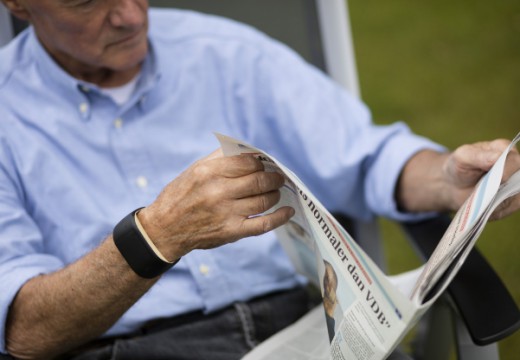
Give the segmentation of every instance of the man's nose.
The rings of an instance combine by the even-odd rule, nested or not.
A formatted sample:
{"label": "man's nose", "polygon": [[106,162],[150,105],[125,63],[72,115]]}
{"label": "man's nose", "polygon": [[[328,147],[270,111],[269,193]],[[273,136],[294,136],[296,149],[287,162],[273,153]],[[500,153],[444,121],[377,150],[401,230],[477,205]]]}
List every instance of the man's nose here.
{"label": "man's nose", "polygon": [[138,0],[114,0],[110,2],[114,3],[113,4],[110,15],[110,21],[112,26],[116,27],[120,27],[129,28],[142,26],[145,21],[147,14],[147,10],[146,1]]}

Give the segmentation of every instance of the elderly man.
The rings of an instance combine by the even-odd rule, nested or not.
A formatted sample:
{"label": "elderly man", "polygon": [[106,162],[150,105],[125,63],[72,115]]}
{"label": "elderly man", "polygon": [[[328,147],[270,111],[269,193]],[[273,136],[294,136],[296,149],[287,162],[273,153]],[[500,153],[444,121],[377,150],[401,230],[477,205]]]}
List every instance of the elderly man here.
{"label": "elderly man", "polygon": [[[464,146],[452,153],[411,133],[402,123],[380,128],[372,124],[366,108],[282,45],[249,28],[227,20],[181,11],[148,11],[147,0],[1,0],[15,16],[30,22],[32,26],[0,52],[0,352],[24,359],[74,358],[79,359],[238,359],[260,341],[296,320],[307,310],[308,297],[271,230],[289,221],[294,210],[284,207],[268,215],[251,217],[277,204],[282,177],[264,171],[261,163],[247,156],[225,158],[218,152],[213,130],[238,137],[267,150],[297,172],[302,179],[328,207],[358,218],[382,215],[400,219],[414,218],[418,212],[456,209],[507,143],[501,140]],[[501,209],[500,217],[519,209],[517,198]],[[509,158],[508,173],[519,167],[519,156],[515,153]]]}

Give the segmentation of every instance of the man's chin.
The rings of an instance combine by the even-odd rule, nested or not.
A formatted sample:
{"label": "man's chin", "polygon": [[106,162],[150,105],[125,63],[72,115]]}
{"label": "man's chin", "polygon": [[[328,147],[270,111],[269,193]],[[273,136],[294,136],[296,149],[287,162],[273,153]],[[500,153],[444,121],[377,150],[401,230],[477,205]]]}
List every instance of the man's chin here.
{"label": "man's chin", "polygon": [[135,71],[135,70],[140,68],[146,57],[148,51],[142,51],[138,52],[134,52],[127,54],[120,54],[116,57],[111,58],[106,67],[116,73],[123,73]]}
{"label": "man's chin", "polygon": [[143,40],[133,44],[131,43],[127,44],[123,43],[105,47],[104,51],[102,55],[106,63],[112,63],[112,68],[117,69],[124,70],[125,64],[131,64],[125,67],[129,68],[133,67],[137,64],[142,63],[148,52],[148,42],[145,37]]}

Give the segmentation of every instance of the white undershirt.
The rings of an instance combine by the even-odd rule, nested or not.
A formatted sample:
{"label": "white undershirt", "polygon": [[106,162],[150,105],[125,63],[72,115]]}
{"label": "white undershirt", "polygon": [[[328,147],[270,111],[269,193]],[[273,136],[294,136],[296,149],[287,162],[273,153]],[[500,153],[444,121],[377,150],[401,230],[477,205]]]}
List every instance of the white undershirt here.
{"label": "white undershirt", "polygon": [[124,85],[118,87],[108,88],[101,88],[100,91],[104,94],[110,97],[116,104],[120,106],[126,103],[130,98],[133,94],[140,76],[139,77],[140,73],[130,81]]}

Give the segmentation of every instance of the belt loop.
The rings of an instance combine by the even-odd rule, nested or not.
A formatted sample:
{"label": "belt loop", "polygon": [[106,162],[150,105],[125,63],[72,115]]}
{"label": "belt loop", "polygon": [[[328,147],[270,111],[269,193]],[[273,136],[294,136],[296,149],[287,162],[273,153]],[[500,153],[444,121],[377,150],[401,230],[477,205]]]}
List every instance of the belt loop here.
{"label": "belt loop", "polygon": [[254,321],[251,310],[247,304],[242,302],[238,302],[233,304],[234,307],[237,312],[239,320],[240,320],[244,334],[246,343],[252,349],[259,344],[257,338],[256,340],[256,335]]}

